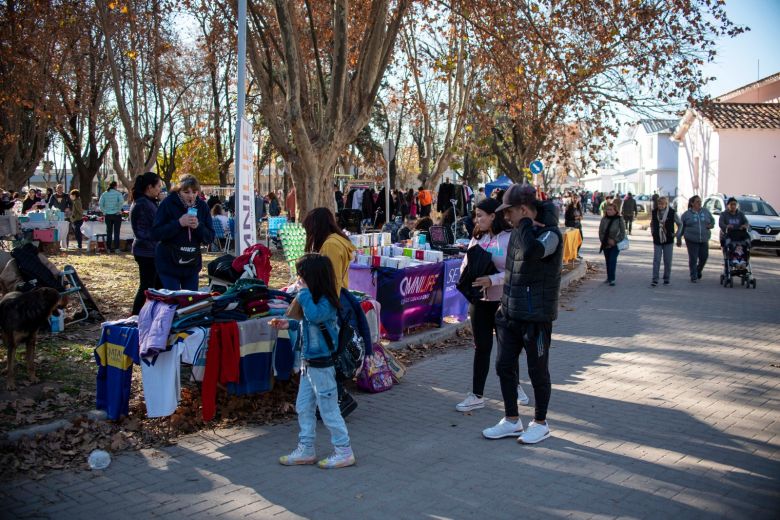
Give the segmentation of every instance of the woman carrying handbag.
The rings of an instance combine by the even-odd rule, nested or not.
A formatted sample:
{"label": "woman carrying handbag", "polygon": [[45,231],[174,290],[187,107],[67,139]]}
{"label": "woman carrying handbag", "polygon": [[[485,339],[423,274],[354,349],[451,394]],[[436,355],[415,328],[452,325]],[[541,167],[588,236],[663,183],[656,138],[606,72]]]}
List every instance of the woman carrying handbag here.
{"label": "woman carrying handbag", "polygon": [[605,282],[611,286],[615,286],[617,258],[622,248],[617,245],[626,239],[626,233],[624,221],[618,213],[617,207],[614,202],[608,202],[605,206],[605,215],[602,217],[599,228],[599,236],[601,244],[600,252],[604,254],[607,272],[607,277]]}

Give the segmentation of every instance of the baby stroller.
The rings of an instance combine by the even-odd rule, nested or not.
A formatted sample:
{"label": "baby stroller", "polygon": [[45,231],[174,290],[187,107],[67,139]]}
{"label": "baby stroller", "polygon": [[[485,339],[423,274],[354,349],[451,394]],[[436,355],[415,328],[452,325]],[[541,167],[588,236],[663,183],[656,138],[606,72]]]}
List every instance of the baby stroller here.
{"label": "baby stroller", "polygon": [[750,256],[751,240],[748,232],[742,229],[735,229],[727,232],[723,242],[724,266],[724,272],[720,278],[721,284],[725,287],[733,287],[733,277],[740,277],[741,281],[741,285],[747,288],[751,287],[756,288],[756,279],[753,277],[750,262]]}

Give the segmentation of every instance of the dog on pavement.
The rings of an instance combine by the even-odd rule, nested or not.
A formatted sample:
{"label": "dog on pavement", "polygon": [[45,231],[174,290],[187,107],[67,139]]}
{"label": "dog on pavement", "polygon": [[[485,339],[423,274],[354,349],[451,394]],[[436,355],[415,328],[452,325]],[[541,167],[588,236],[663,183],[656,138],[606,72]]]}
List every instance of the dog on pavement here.
{"label": "dog on pavement", "polygon": [[9,292],[0,301],[0,331],[8,352],[7,371],[7,390],[15,390],[15,357],[17,345],[25,341],[26,345],[27,374],[31,383],[36,383],[38,380],[35,374],[35,350],[38,330],[48,325],[48,319],[60,303],[60,296],[57,290],[47,287],[43,287],[25,293],[17,292]]}

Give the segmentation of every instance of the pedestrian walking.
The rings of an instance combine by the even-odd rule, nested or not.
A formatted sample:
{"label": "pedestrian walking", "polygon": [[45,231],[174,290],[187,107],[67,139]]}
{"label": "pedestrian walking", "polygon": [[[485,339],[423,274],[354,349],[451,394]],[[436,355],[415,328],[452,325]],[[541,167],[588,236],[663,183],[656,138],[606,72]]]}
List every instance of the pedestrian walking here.
{"label": "pedestrian walking", "polygon": [[605,210],[605,215],[601,220],[599,228],[599,236],[601,244],[600,251],[604,254],[607,273],[607,277],[605,282],[611,286],[615,285],[617,260],[620,250],[616,245],[626,237],[626,231],[624,222],[619,214],[615,203],[611,202],[606,205]]}
{"label": "pedestrian walking", "polygon": [[145,294],[146,289],[162,287],[155,263],[155,249],[158,243],[152,237],[152,228],[158,208],[158,201],[162,188],[162,180],[155,172],[147,172],[136,177],[131,192],[130,222],[135,238],[132,245],[132,252],[134,259],[138,266],[139,278],[139,283],[133,304],[132,315],[137,316],[146,301]]}
{"label": "pedestrian walking", "polygon": [[631,235],[633,222],[637,215],[637,206],[636,201],[633,197],[632,193],[628,192],[622,206],[621,213],[627,229],[628,234]]}
{"label": "pedestrian walking", "polygon": [[668,200],[665,196],[657,198],[657,209],[653,211],[651,221],[651,231],[653,239],[654,248],[651,286],[655,288],[658,284],[661,260],[663,259],[664,266],[663,275],[663,281],[664,285],[669,285],[671,272],[673,253],[674,240],[676,235],[679,237],[681,222],[679,217],[676,213],[673,208],[669,207]]}
{"label": "pedestrian walking", "polygon": [[103,212],[106,229],[106,253],[110,252],[119,253],[120,230],[122,222],[122,216],[121,212],[124,204],[124,198],[121,193],[117,190],[117,181],[112,181],[109,185],[108,190],[101,195],[99,201],[99,208]]}
{"label": "pedestrian walking", "polygon": [[[681,236],[685,238],[685,242],[688,254],[690,281],[696,283],[701,277],[708,258],[708,246],[711,235],[711,231],[714,227],[715,223],[714,219],[707,209],[703,208],[701,199],[697,194],[689,199],[689,208],[681,217]],[[678,248],[681,241],[678,237]]]}
{"label": "pedestrian walking", "polygon": [[339,297],[335,290],[336,280],[332,264],[324,255],[309,253],[300,258],[295,265],[300,289],[296,297],[301,313],[293,319],[274,318],[270,325],[277,329],[290,329],[298,332],[302,338],[298,345],[296,355],[300,360],[301,374],[296,406],[300,430],[298,445],[290,454],[280,457],[279,462],[287,466],[307,464],[314,464],[317,460],[315,449],[316,429],[316,409],[318,409],[323,422],[330,432],[335,453],[317,463],[320,468],[326,469],[339,468],[354,465],[355,461],[347,428],[339,409],[337,398],[335,368],[325,335],[329,336],[332,342],[337,341],[339,330],[337,311],[340,306]]}
{"label": "pedestrian walking", "polygon": [[[490,439],[517,437],[519,442],[525,444],[537,443],[549,437],[550,431],[546,418],[551,391],[551,385],[548,364],[553,321],[557,318],[557,312],[562,268],[563,242],[553,205],[537,202],[533,187],[515,184],[507,190],[497,211],[505,210],[505,217],[513,227],[508,248],[503,292],[500,307],[496,317],[498,352],[496,367],[504,403],[504,417],[494,426],[483,430],[483,436]],[[517,408],[518,360],[523,349],[526,353],[529,374],[534,391],[535,410],[534,417],[525,432]]]}
{"label": "pedestrian walking", "polygon": [[[495,273],[488,275],[481,274],[473,280],[472,286],[481,290],[481,297],[470,302],[468,311],[473,334],[475,347],[473,363],[472,390],[467,395],[465,399],[456,405],[456,411],[465,412],[484,407],[484,387],[489,372],[495,326],[495,318],[503,291],[505,265],[511,227],[506,221],[502,212],[495,212],[500,202],[493,199],[485,199],[475,207],[476,223],[468,249],[478,247],[490,254]],[[468,254],[461,265],[461,277],[476,267],[468,264]],[[518,401],[522,404],[528,404],[529,398],[518,384]]]}
{"label": "pedestrian walking", "polygon": [[198,290],[198,279],[202,266],[201,245],[213,243],[214,238],[213,223],[206,203],[197,196],[201,186],[195,176],[188,174],[182,176],[179,182],[160,204],[155,217],[151,235],[151,239],[158,242],[155,249],[155,265],[164,289],[176,290],[183,289]]}

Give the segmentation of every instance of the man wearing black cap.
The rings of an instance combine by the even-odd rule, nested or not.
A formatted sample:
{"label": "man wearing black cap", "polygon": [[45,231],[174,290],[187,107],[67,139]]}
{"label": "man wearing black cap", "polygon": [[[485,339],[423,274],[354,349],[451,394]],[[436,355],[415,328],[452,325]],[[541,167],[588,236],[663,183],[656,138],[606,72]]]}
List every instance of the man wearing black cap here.
{"label": "man wearing black cap", "polygon": [[[504,211],[505,218],[513,227],[507,253],[504,287],[500,307],[496,315],[498,351],[496,366],[504,401],[505,415],[497,425],[483,430],[483,436],[490,439],[517,437],[520,444],[535,444],[551,436],[546,416],[551,390],[551,385],[548,365],[552,328],[552,322],[556,319],[562,267],[563,242],[554,205],[537,201],[533,186],[514,184],[507,190],[497,211]],[[525,432],[517,408],[518,360],[522,350],[526,351],[530,378],[534,389],[535,416]]]}

